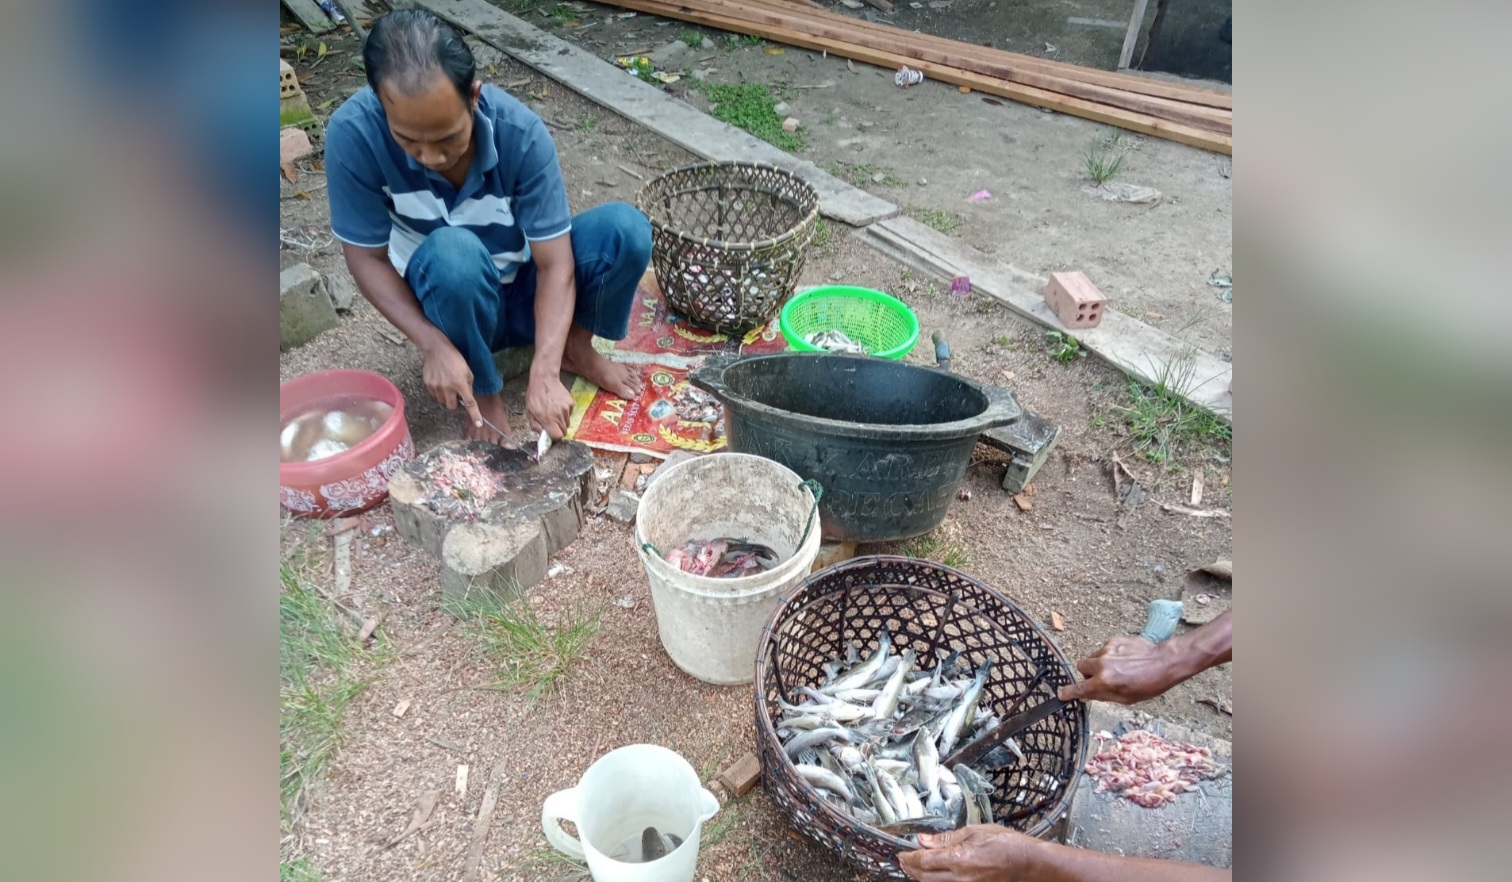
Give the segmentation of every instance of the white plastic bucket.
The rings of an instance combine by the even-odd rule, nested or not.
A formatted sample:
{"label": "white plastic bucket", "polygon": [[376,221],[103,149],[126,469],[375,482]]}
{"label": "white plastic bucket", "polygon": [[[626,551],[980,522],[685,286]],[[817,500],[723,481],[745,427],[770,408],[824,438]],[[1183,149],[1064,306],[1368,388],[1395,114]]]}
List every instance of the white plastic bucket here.
{"label": "white plastic bucket", "polygon": [[[554,793],[543,803],[542,828],[550,844],[563,854],[586,862],[595,882],[691,882],[694,876],[702,824],[719,811],[719,801],[702,785],[692,766],[677,753],[656,745],[639,744],[622,747],[605,754],[590,766],[576,787]],[[659,859],[648,862],[617,860],[613,856],[627,843],[637,846],[646,827],[681,838],[682,843]],[[562,819],[576,824],[580,838],[569,836],[559,824]]]}
{"label": "white plastic bucket", "polygon": [[[699,680],[718,685],[752,683],[757,646],[763,626],[784,593],[792,590],[808,575],[821,545],[815,495],[796,473],[773,461],[749,454],[723,453],[694,458],[671,467],[648,488],[639,506],[635,541],[649,581],[662,644],[677,666]],[[707,540],[730,536],[765,545],[777,553],[781,562],[773,569],[738,578],[713,578],[688,574],[667,563],[661,555],[686,540]]]}

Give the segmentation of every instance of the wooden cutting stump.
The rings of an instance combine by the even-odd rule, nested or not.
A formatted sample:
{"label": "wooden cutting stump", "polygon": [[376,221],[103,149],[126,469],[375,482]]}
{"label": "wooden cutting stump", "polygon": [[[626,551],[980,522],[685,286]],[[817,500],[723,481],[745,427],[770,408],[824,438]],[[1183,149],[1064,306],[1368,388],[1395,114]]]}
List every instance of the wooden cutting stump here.
{"label": "wooden cutting stump", "polygon": [[[442,591],[444,600],[458,600],[471,591],[488,591],[507,598],[539,583],[545,579],[548,557],[573,542],[581,530],[592,490],[593,455],[586,445],[565,441],[556,443],[538,465],[521,451],[482,441],[450,441],[420,455],[390,479],[389,492],[397,532],[408,541],[434,554],[443,564]],[[483,453],[483,464],[498,476],[499,492],[474,519],[463,519],[439,512],[426,500],[430,470],[440,452],[447,449],[457,453]]]}

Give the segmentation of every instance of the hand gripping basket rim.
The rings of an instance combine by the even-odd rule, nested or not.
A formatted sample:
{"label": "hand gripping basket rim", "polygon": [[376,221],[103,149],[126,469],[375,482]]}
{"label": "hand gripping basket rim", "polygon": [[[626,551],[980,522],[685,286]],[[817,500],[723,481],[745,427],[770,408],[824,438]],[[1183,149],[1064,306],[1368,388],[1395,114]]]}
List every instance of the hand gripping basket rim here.
{"label": "hand gripping basket rim", "polygon": [[[756,252],[787,244],[813,225],[820,210],[820,197],[817,190],[807,181],[792,171],[769,163],[742,160],[725,162],[713,161],[688,164],[649,181],[641,187],[636,196],[636,207],[646,215],[653,227],[659,232],[687,243],[710,247],[717,247],[730,252]],[[813,204],[803,218],[782,234],[752,243],[743,243],[689,235],[668,225],[656,216],[648,202],[648,195],[654,187],[685,173],[708,168],[726,168],[737,167],[771,171],[791,178],[813,196]]]}

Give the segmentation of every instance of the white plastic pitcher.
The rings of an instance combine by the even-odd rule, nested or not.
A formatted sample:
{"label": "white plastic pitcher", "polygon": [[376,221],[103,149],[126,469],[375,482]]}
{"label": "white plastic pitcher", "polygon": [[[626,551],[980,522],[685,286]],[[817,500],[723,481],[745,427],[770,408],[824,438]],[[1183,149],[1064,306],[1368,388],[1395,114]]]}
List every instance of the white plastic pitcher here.
{"label": "white plastic pitcher", "polygon": [[[658,745],[639,744],[622,747],[607,753],[592,764],[575,787],[555,793],[545,801],[542,813],[543,832],[554,848],[571,858],[585,860],[595,882],[691,882],[694,876],[702,824],[718,812],[719,802],[701,783],[692,766],[678,754]],[[608,856],[628,840],[638,841],[646,826],[682,838],[682,844],[661,858],[644,864],[617,860]],[[562,819],[577,825],[580,839],[571,837],[559,826]]]}

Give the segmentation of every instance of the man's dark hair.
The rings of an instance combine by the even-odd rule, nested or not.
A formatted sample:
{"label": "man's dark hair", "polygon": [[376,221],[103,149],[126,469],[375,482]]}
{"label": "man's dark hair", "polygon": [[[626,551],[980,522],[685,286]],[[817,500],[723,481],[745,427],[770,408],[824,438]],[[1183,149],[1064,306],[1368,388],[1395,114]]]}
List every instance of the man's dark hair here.
{"label": "man's dark hair", "polygon": [[465,105],[471,100],[476,67],[472,52],[456,30],[431,12],[420,9],[401,9],[386,13],[374,20],[363,48],[363,60],[368,83],[377,93],[381,82],[405,94],[415,94],[424,88],[434,73],[440,73],[455,86]]}

